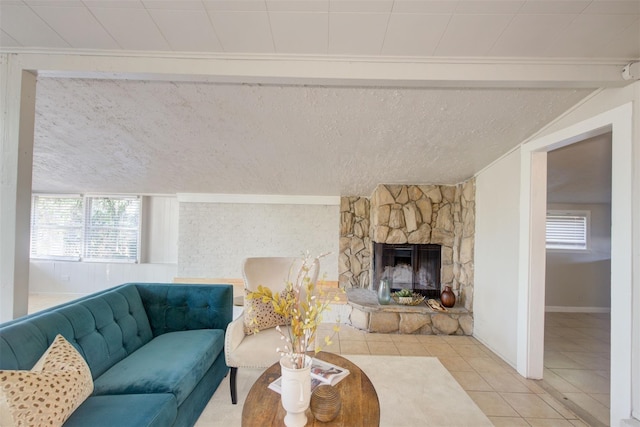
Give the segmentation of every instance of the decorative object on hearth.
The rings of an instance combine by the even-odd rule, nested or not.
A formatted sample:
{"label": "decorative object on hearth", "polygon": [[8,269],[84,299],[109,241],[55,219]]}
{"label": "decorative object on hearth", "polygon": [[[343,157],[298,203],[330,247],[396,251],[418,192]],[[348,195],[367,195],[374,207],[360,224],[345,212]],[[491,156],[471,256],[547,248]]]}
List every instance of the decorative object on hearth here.
{"label": "decorative object on hearth", "polygon": [[336,418],[340,411],[341,407],[341,399],[340,392],[334,387],[330,385],[321,385],[316,387],[311,396],[310,407],[312,413],[317,420],[323,422],[329,422]]}
{"label": "decorative object on hearth", "polygon": [[429,307],[435,311],[439,311],[444,312],[449,311],[441,305],[437,300],[433,299],[428,299],[426,303],[428,307]]}
{"label": "decorative object on hearth", "polygon": [[451,288],[449,285],[446,285],[444,290],[442,292],[440,297],[442,306],[449,308],[453,307],[455,304],[456,297]]}
{"label": "decorative object on hearth", "polygon": [[422,295],[414,292],[408,289],[402,289],[402,290],[392,293],[392,297],[396,303],[403,305],[410,305],[412,306],[417,305],[423,302],[426,297]]}
{"label": "decorative object on hearth", "polygon": [[391,299],[390,292],[390,287],[389,280],[387,279],[381,279],[377,294],[378,296],[378,302],[382,305],[388,305]]}

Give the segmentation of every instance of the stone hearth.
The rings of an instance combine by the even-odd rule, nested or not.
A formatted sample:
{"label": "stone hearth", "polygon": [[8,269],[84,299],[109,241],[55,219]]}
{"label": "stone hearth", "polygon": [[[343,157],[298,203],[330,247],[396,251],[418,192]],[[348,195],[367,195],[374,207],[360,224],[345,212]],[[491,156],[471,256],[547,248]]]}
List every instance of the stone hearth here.
{"label": "stone hearth", "polygon": [[468,310],[459,305],[449,308],[447,312],[439,312],[433,310],[423,303],[416,306],[410,306],[391,303],[387,305],[379,305],[375,292],[367,289],[353,288],[347,290],[348,303],[352,308],[350,315],[350,325],[367,332],[380,333],[420,334],[428,335],[432,334],[447,335],[472,335],[473,329],[473,319]]}

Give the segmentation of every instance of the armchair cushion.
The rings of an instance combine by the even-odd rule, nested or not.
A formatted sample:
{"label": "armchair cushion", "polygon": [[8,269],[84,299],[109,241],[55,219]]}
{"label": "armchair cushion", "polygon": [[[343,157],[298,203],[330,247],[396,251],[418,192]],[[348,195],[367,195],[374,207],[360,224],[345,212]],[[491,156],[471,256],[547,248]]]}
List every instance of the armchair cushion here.
{"label": "armchair cushion", "polygon": [[[244,322],[244,326],[245,334],[255,334],[260,331],[278,326],[289,325],[291,320],[275,312],[272,302],[264,302],[259,298],[248,298],[247,295],[251,291],[245,290],[245,294],[244,305],[245,309]],[[286,291],[282,291],[279,296],[283,297]]]}

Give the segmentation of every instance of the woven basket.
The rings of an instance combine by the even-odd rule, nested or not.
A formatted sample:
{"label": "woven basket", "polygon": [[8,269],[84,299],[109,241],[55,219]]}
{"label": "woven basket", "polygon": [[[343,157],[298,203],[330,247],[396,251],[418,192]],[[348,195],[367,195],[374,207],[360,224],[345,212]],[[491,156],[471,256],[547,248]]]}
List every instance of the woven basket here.
{"label": "woven basket", "polygon": [[310,402],[310,407],[311,411],[317,420],[323,422],[328,422],[334,419],[339,414],[341,407],[341,399],[339,391],[334,387],[330,385],[321,385],[316,387],[312,394]]}

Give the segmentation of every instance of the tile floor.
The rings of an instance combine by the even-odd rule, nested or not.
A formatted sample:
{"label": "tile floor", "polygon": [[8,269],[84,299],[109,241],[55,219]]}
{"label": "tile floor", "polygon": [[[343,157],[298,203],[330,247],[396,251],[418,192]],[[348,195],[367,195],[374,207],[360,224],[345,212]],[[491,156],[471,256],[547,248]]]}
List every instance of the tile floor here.
{"label": "tile floor", "polygon": [[594,426],[609,426],[610,378],[610,314],[564,313],[547,313],[545,320],[545,335],[544,384],[549,386],[556,397],[563,400],[570,407],[576,408],[585,421]]}
{"label": "tile floor", "polygon": [[[496,426],[545,426],[549,427],[574,426],[590,426],[577,413],[562,403],[564,399],[554,396],[545,389],[540,381],[528,380],[517,374],[515,370],[473,337],[452,336],[378,334],[369,334],[343,325],[330,346],[324,350],[345,354],[370,354],[416,356],[436,356],[469,395]],[[324,336],[327,332],[319,334]]]}
{"label": "tile floor", "polygon": [[[610,322],[608,314],[562,313],[547,313],[545,325],[545,368],[543,381],[528,380],[518,375],[515,370],[473,337],[454,336],[371,334],[343,325],[333,339],[333,343],[324,350],[342,354],[400,355],[409,356],[434,356],[438,358],[492,422],[497,426],[543,426],[547,427],[594,426],[609,426],[609,340]],[[29,313],[73,299],[77,296],[64,296],[30,295]],[[319,332],[320,337],[331,334],[331,325],[325,324]]]}

